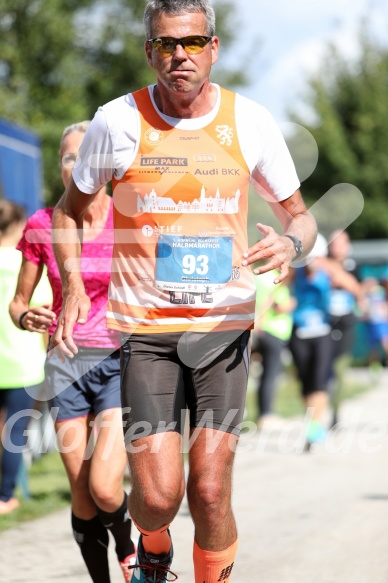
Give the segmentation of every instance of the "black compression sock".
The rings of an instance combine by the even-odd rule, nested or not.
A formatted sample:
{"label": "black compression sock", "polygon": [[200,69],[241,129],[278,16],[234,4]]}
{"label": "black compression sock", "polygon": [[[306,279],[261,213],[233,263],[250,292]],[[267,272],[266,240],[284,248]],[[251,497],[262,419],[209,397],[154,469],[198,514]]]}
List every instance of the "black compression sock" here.
{"label": "black compression sock", "polygon": [[82,556],[91,577],[93,583],[110,583],[109,567],[108,560],[108,552],[109,536],[107,531],[97,516],[89,520],[84,520],[77,517],[72,513],[71,518],[73,533],[75,539],[80,548]]}
{"label": "black compression sock", "polygon": [[98,507],[97,508],[98,517],[105,528],[109,529],[115,539],[116,547],[116,551],[119,561],[123,561],[125,558],[134,553],[135,549],[133,542],[131,539],[131,529],[132,523],[127,508],[127,496],[124,492],[124,499],[122,504],[115,512],[106,512]]}

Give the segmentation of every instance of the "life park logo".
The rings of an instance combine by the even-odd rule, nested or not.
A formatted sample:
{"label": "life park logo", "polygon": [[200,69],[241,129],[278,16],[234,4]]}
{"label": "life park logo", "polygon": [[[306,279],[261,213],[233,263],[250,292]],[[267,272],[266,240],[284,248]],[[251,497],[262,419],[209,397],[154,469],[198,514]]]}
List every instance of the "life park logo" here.
{"label": "life park logo", "polygon": [[165,156],[161,157],[155,156],[141,156],[140,161],[140,167],[150,169],[161,174],[172,172],[179,173],[187,173],[188,159],[184,157],[169,157]]}
{"label": "life park logo", "polygon": [[142,156],[140,162],[140,166],[144,167],[163,166],[167,166],[169,167],[173,166],[178,167],[183,167],[188,166],[188,159],[183,157],[150,157]]}

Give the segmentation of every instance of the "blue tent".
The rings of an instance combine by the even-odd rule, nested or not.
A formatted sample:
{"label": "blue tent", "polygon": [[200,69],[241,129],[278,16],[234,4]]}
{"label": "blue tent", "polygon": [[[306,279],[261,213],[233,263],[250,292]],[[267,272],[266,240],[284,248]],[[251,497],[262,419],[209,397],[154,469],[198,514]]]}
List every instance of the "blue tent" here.
{"label": "blue tent", "polygon": [[43,193],[42,180],[42,155],[40,138],[34,133],[0,118],[0,195],[23,206],[29,216],[44,205],[42,199]]}

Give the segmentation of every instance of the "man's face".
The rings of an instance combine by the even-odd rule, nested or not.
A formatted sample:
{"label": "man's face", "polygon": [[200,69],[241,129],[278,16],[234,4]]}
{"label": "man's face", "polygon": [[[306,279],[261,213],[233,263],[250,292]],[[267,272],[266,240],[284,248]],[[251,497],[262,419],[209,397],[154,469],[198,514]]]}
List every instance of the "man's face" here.
{"label": "man's face", "polygon": [[[209,76],[212,65],[217,61],[219,41],[217,37],[213,37],[211,42],[206,45],[201,53],[192,55],[188,54],[181,45],[177,45],[175,51],[170,55],[163,54],[152,48],[149,42],[144,43],[149,66],[155,71],[159,82],[171,91],[183,93],[190,93],[201,87]],[[186,12],[176,16],[170,16],[162,13],[155,24],[152,37],[168,37],[181,38],[193,35],[208,36],[206,19],[203,13]]]}

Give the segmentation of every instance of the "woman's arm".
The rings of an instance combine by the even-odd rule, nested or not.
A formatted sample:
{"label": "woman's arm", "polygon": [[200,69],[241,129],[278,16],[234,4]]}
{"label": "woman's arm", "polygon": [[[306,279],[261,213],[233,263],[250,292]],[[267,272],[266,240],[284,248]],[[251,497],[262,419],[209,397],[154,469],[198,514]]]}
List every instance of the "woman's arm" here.
{"label": "woman's arm", "polygon": [[364,298],[364,291],[363,287],[356,277],[347,271],[337,262],[329,257],[316,257],[313,262],[314,265],[321,268],[327,272],[333,286],[343,289],[355,296],[358,301],[362,301]]}
{"label": "woman's arm", "polygon": [[18,328],[27,330],[33,332],[46,333],[56,316],[54,312],[50,310],[48,305],[30,307],[31,297],[41,278],[43,269],[43,265],[37,265],[26,259],[23,255],[22,264],[19,273],[15,295],[9,306],[9,311],[12,321]]}

